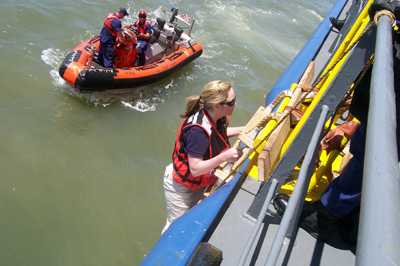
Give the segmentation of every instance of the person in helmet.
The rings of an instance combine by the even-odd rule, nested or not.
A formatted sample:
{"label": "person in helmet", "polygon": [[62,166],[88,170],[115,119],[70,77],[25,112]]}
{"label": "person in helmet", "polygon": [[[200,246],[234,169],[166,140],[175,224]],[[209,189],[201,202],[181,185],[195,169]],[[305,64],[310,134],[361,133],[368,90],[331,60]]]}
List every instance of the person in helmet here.
{"label": "person in helmet", "polygon": [[147,12],[144,10],[140,10],[138,14],[138,18],[134,24],[134,27],[136,31],[137,37],[138,42],[137,43],[138,63],[139,67],[145,64],[145,52],[148,46],[148,44],[152,31],[151,27],[147,20]]}
{"label": "person in helmet", "polygon": [[105,67],[109,68],[113,67],[113,59],[115,51],[115,43],[118,35],[122,29],[121,19],[129,15],[126,8],[120,8],[118,12],[111,13],[105,18],[102,29],[100,33],[100,42],[99,57],[98,59],[100,64],[101,64]]}

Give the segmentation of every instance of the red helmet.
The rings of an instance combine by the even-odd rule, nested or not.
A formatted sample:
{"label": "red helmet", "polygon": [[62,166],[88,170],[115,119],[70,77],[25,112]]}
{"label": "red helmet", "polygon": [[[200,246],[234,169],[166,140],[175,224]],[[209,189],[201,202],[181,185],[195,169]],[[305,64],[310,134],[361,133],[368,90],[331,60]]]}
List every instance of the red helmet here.
{"label": "red helmet", "polygon": [[142,9],[142,10],[139,11],[138,16],[140,18],[146,18],[147,16],[147,12],[146,11]]}

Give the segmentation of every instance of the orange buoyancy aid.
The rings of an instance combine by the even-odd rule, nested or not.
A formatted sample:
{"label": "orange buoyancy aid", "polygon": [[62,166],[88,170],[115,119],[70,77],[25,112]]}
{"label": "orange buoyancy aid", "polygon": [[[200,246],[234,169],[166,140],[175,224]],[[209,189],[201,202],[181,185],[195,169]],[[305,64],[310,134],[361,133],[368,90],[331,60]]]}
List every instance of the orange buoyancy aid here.
{"label": "orange buoyancy aid", "polygon": [[131,44],[129,45],[119,46],[115,48],[115,56],[113,62],[114,66],[119,68],[126,67],[133,67],[136,60],[137,53],[136,48],[136,44]]}
{"label": "orange buoyancy aid", "polygon": [[110,13],[105,19],[103,25],[106,29],[107,28],[112,35],[112,36],[116,38],[118,32],[115,31],[111,24],[112,22],[112,20],[117,19],[119,20],[120,19],[117,14],[118,13]]}
{"label": "orange buoyancy aid", "polygon": [[131,67],[135,64],[137,54],[136,47],[137,42],[135,34],[132,31],[124,30],[123,34],[118,35],[115,50],[115,54],[113,62],[114,66],[119,68],[126,67]]}
{"label": "orange buoyancy aid", "polygon": [[177,131],[174,150],[172,155],[173,169],[173,177],[174,181],[193,191],[213,185],[217,178],[211,173],[212,172],[198,176],[193,176],[190,171],[188,160],[188,155],[185,151],[183,144],[183,140],[182,136],[185,129],[195,126],[202,128],[209,138],[208,154],[204,156],[204,160],[210,159],[216,156],[226,149],[230,147],[228,137],[226,131],[226,125],[224,124],[222,129],[218,130],[217,126],[210,117],[206,111],[201,110],[189,117],[181,123]]}
{"label": "orange buoyancy aid", "polygon": [[138,37],[139,40],[144,40],[146,41],[150,38],[142,39],[144,38],[139,38],[140,35],[142,34],[146,34],[148,31],[150,27],[150,24],[146,21],[144,24],[140,25],[138,20],[134,23],[134,27],[135,27],[137,31]]}

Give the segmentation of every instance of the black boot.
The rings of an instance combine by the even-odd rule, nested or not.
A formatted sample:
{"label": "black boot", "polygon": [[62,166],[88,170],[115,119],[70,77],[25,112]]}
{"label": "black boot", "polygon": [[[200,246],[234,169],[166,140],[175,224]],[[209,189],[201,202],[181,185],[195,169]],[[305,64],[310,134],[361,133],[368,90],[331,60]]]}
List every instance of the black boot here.
{"label": "black boot", "polygon": [[[273,205],[275,209],[279,216],[283,216],[285,210],[286,210],[289,199],[289,197],[285,194],[277,194],[274,198],[272,202]],[[302,212],[302,216],[306,216],[310,214],[315,211],[317,207],[314,205],[319,203],[318,202],[314,203],[304,203]]]}
{"label": "black boot", "polygon": [[[319,200],[313,203],[309,203],[305,202],[300,217],[299,226],[306,231],[317,240],[320,240],[336,248],[341,249],[348,249],[353,250],[354,246],[343,239],[342,236],[343,231],[340,229],[341,223],[340,225],[341,220],[329,213],[327,209],[326,209]],[[287,206],[288,196],[283,194],[278,194],[273,201],[273,205],[279,215],[282,216]]]}
{"label": "black boot", "polygon": [[[354,254],[355,248],[355,244],[351,243],[343,238],[343,234],[342,223],[341,218],[334,216],[324,207],[320,201],[311,204],[311,207],[309,207],[306,214],[302,213],[300,220],[300,227],[302,228],[315,238],[324,242],[336,248],[346,250],[351,250]],[[314,208],[315,211],[310,213],[310,209]],[[306,203],[305,202],[305,206],[310,204]]]}
{"label": "black boot", "polygon": [[352,212],[345,216],[340,218],[339,224],[340,226],[340,232],[341,236],[346,243],[351,247],[351,250],[354,254],[356,249],[357,243],[358,233],[359,217],[360,211],[359,207],[355,208]]}
{"label": "black boot", "polygon": [[283,216],[285,210],[286,210],[289,198],[286,194],[279,194],[277,195],[276,195],[272,202],[273,205],[275,209],[279,216]]}
{"label": "black boot", "polygon": [[334,235],[338,235],[339,231],[337,224],[339,219],[330,214],[319,201],[316,202],[311,204],[307,203],[304,204],[305,208],[309,210],[307,214],[303,212],[300,218],[300,226],[314,237],[317,239],[320,239],[324,241],[330,238]]}
{"label": "black boot", "polygon": [[340,20],[336,18],[332,17],[329,18],[329,19],[331,23],[333,28],[335,28],[339,31],[341,30],[345,22],[345,20]]}

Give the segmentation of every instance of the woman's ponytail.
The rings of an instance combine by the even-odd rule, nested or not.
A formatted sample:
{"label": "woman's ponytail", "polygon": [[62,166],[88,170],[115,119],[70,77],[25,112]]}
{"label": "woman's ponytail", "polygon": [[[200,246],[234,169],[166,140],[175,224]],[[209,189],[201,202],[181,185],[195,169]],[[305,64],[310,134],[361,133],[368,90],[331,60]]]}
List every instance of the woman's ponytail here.
{"label": "woman's ponytail", "polygon": [[184,114],[180,116],[183,118],[186,118],[190,116],[198,111],[202,108],[201,97],[198,95],[194,95],[186,98],[186,109]]}
{"label": "woman's ponytail", "polygon": [[232,88],[232,84],[230,82],[218,80],[214,80],[207,83],[204,87],[200,95],[194,96],[190,96],[186,98],[186,108],[185,113],[180,117],[186,118],[199,111],[200,109],[211,110],[217,105],[225,102],[228,96],[228,91]]}

